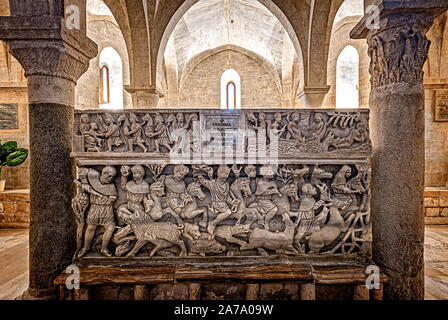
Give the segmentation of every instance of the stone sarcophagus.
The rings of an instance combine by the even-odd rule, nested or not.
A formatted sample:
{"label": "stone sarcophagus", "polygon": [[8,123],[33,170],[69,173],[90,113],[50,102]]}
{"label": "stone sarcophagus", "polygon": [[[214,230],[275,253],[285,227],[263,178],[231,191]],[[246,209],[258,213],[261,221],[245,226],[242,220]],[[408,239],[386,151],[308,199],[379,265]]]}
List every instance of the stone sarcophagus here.
{"label": "stone sarcophagus", "polygon": [[368,110],[298,109],[273,111],[253,110],[222,111],[218,110],[164,110],[76,111],[72,154],[77,163],[76,196],[71,202],[78,223],[76,260],[85,262],[91,259],[105,261],[187,261],[195,257],[207,262],[230,258],[234,261],[257,258],[302,261],[313,259],[324,259],[348,261],[369,259],[371,254],[370,191],[370,168],[368,160],[371,154]]}

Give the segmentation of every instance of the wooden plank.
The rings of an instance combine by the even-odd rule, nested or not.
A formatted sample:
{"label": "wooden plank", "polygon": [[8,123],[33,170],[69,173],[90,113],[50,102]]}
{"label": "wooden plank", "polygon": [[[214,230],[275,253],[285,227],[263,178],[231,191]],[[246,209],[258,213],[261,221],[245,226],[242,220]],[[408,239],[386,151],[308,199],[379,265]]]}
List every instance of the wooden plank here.
{"label": "wooden plank", "polygon": [[[158,266],[156,267],[142,267],[138,268],[134,267],[130,268],[110,267],[100,267],[80,268],[80,282],[81,286],[92,285],[116,285],[125,284],[134,285],[173,283],[174,281],[174,266]],[[64,273],[55,279],[55,285],[64,285],[67,278],[71,274]]]}
{"label": "wooden plank", "polygon": [[[367,276],[365,272],[366,269],[362,267],[351,267],[347,266],[337,267],[331,267],[313,266],[313,270],[312,273],[314,278],[318,284],[329,284],[327,285],[336,284],[365,284]],[[380,278],[381,283],[385,283],[388,281],[388,277],[381,273]]]}
{"label": "wooden plank", "polygon": [[308,281],[312,280],[311,269],[309,266],[299,265],[268,265],[246,266],[216,267],[204,267],[178,266],[175,272],[175,280],[180,282],[183,281],[216,281],[220,282],[237,281],[258,281],[262,282],[283,281]]}

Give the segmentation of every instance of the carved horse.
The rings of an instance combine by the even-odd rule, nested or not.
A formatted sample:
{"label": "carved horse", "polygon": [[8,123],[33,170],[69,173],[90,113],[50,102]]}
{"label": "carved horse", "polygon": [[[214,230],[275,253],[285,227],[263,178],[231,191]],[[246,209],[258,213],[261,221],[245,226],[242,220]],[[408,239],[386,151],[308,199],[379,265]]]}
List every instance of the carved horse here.
{"label": "carved horse", "polygon": [[292,216],[297,216],[297,212],[293,212],[290,210],[291,208],[290,200],[297,202],[299,201],[298,192],[298,188],[296,184],[291,184],[283,186],[279,189],[280,193],[274,200],[274,202],[278,208],[278,212],[277,215],[282,215],[283,217],[287,216],[288,218]]}
{"label": "carved horse", "polygon": [[180,218],[185,219],[193,219],[202,214],[206,211],[205,207],[199,209],[196,198],[202,201],[205,200],[206,196],[203,192],[201,188],[201,184],[196,181],[188,185],[186,190],[191,199],[183,200],[183,209],[180,216],[176,213],[169,207],[163,209],[164,214],[168,213],[177,219],[179,216],[179,223],[181,223]]}
{"label": "carved horse", "polygon": [[[329,210],[325,209],[324,210],[329,213],[330,217],[328,222],[319,230],[306,237],[311,254],[319,254],[322,248],[329,245],[334,241],[335,241],[341,232],[343,233],[347,231],[352,221],[355,218],[356,214],[351,214],[347,220],[344,220],[341,214],[340,209],[347,205],[344,201],[335,201]],[[321,219],[324,221],[326,220],[326,216],[325,219]]]}
{"label": "carved horse", "polygon": [[163,176],[156,180],[150,187],[150,196],[152,200],[153,203],[151,204],[149,212],[147,212],[152,219],[152,220],[156,221],[162,218],[164,214],[162,207],[161,200],[162,197],[165,196],[165,177]]}
{"label": "carved horse", "polygon": [[331,179],[333,176],[333,174],[325,171],[322,169],[317,165],[316,165],[314,169],[312,174],[310,183],[315,186],[323,184],[322,179]]}

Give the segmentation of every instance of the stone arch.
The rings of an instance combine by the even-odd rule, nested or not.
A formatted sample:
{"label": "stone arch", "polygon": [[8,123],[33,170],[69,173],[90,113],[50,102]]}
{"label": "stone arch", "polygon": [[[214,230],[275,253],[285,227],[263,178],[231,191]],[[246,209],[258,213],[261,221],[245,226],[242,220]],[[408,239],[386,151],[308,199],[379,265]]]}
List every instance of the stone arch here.
{"label": "stone arch", "polygon": [[[234,50],[228,49],[229,44],[221,47],[209,50],[200,54],[195,58],[190,60],[189,64],[185,68],[186,72],[182,73],[182,84],[179,86],[178,95],[179,108],[186,108],[193,105],[196,108],[221,108],[221,84],[222,74],[229,69],[233,69],[240,75],[241,83],[241,108],[277,108],[281,107],[282,101],[282,88],[278,73],[270,67],[259,57],[241,48],[237,48]],[[195,89],[202,88],[201,84],[205,81],[209,84],[204,90],[205,94],[200,93]],[[236,63],[216,63],[227,57]],[[266,99],[259,99],[263,95],[255,93],[262,89],[266,94]],[[205,70],[213,70],[207,74],[207,81],[202,76]]]}
{"label": "stone arch", "polygon": [[[119,26],[125,40],[128,53],[129,61],[130,84],[143,85],[149,83],[150,74],[149,63],[139,60],[143,57],[149,57],[149,45],[140,45],[141,40],[141,34],[143,34],[145,39],[149,39],[147,30],[146,21],[143,9],[142,1],[138,1],[134,0],[128,1],[124,5],[121,1],[111,0],[103,0],[106,5],[108,6]],[[132,15],[132,19],[128,17]]]}
{"label": "stone arch", "polygon": [[[182,17],[190,8],[201,0],[186,0],[181,4],[170,18],[165,27],[162,35],[159,41],[159,43],[155,42],[152,47],[155,52],[153,56],[152,67],[153,75],[163,71],[163,65],[164,53],[169,39],[176,26]],[[284,12],[280,9],[275,0],[256,0],[264,6],[278,19],[285,29],[291,40],[294,45],[299,62],[302,66],[304,65],[303,52],[303,45],[300,40],[291,23]],[[300,70],[300,83],[304,83],[304,66]],[[295,10],[295,6],[291,4],[289,6],[291,10]],[[153,78],[153,86],[155,82]]]}
{"label": "stone arch", "polygon": [[186,80],[194,69],[202,62],[214,55],[224,51],[231,50],[244,54],[250,58],[255,60],[266,69],[271,76],[275,79],[275,85],[281,94],[282,88],[281,81],[279,76],[276,70],[274,65],[270,63],[265,59],[257,54],[253,52],[237,46],[233,45],[225,45],[220,47],[208,50],[192,58],[187,64],[183,72],[180,77],[179,82],[179,93],[182,89]]}

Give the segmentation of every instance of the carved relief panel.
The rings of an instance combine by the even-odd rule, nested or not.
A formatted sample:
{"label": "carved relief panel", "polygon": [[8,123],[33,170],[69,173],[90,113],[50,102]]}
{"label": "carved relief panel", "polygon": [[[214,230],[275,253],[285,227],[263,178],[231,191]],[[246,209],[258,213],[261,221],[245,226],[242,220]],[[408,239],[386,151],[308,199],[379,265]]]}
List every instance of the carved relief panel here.
{"label": "carved relief panel", "polygon": [[229,256],[249,256],[288,255],[292,256],[370,254],[370,218],[369,195],[370,168],[365,162],[345,165],[326,164],[298,165],[280,165],[277,171],[269,165],[241,165],[227,166],[151,164],[139,165],[81,166],[77,181],[78,193],[73,202],[73,208],[78,218],[78,257],[99,255],[123,257],[142,256],[146,257]]}
{"label": "carved relief panel", "polygon": [[[369,110],[303,110],[268,112],[257,110],[230,112],[215,110],[191,110],[184,112],[140,110],[124,111],[79,111],[75,113],[74,154],[78,167],[77,194],[71,203],[78,222],[76,259],[105,258],[118,258],[128,260],[136,257],[149,259],[188,258],[289,256],[301,259],[323,256],[345,259],[371,257],[370,193],[370,167],[367,160],[371,152],[368,123]],[[189,157],[176,162],[176,155],[188,153]],[[222,147],[223,158],[216,158],[216,150]],[[229,153],[236,156],[227,162]]]}
{"label": "carved relief panel", "polygon": [[190,159],[196,153],[208,154],[219,146],[226,148],[233,147],[232,153],[247,158],[254,154],[278,154],[281,158],[306,159],[368,158],[371,153],[371,142],[369,136],[369,113],[368,109],[350,110],[329,109],[315,110],[299,109],[301,110],[257,111],[235,111],[231,113],[218,110],[202,110],[185,112],[136,110],[127,112],[112,112],[107,113],[95,111],[77,112],[75,118],[74,141],[74,152],[76,157],[82,157],[84,153],[125,153],[129,158],[137,154],[165,157],[169,154],[190,151]]}

